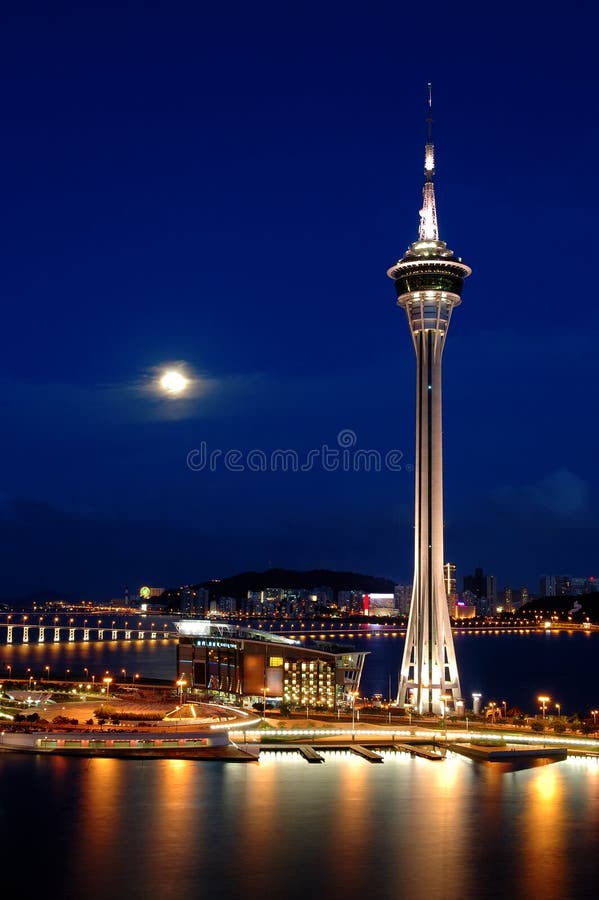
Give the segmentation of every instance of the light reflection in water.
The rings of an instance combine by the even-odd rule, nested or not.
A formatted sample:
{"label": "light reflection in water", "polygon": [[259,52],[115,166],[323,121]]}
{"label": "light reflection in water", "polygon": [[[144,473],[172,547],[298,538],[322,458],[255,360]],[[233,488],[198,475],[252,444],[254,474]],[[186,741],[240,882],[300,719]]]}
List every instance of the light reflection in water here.
{"label": "light reflection in water", "polygon": [[[215,896],[294,900],[317,897],[435,900],[498,898],[562,900],[593,895],[599,839],[599,765],[576,760],[518,771],[493,764],[480,765],[451,754],[435,763],[387,752],[384,763],[376,766],[351,754],[325,751],[325,764],[309,766],[299,755],[266,753],[259,763],[47,758],[0,754],[3,791],[0,836],[6,860],[31,867],[23,823],[35,823],[35,847],[53,860],[51,895],[67,898],[142,900],[203,900]],[[36,812],[22,812],[25,797],[35,797]]]}

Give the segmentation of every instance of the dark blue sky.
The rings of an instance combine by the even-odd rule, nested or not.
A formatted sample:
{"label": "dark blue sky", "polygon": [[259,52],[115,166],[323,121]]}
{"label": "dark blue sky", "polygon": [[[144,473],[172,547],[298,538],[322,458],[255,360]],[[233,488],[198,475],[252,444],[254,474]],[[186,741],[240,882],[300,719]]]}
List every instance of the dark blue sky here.
{"label": "dark blue sky", "polygon": [[[595,279],[597,196],[597,15],[589,4],[365,3],[124,3],[18,4],[3,8],[0,21],[2,397],[1,562],[4,597],[50,587],[90,598],[115,597],[144,583],[167,586],[266,566],[343,568],[411,580],[413,477],[409,471],[327,472],[319,462],[308,472],[232,472],[219,459],[214,471],[190,471],[186,455],[204,442],[209,451],[294,449],[302,458],[350,428],[360,449],[401,450],[408,465],[414,453],[414,357],[408,327],[385,271],[416,237],[421,194],[426,82],[433,81],[440,235],[474,269],[452,322],[444,363],[446,551],[461,576],[481,564],[500,584],[536,588],[542,572],[597,573],[598,437],[596,354],[599,317]],[[151,391],[162,365],[181,361],[195,378],[192,398],[169,402]]]}

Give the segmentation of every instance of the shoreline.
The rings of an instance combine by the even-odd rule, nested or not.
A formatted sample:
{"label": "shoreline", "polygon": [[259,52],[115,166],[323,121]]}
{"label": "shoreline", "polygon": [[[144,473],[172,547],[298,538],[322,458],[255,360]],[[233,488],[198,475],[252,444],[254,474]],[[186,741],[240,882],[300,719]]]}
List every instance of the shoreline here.
{"label": "shoreline", "polygon": [[305,727],[297,727],[299,720],[287,719],[274,724],[272,720],[244,727],[239,723],[200,729],[192,724],[156,722],[155,727],[141,722],[139,727],[110,726],[107,730],[96,727],[8,729],[0,730],[0,751],[87,757],[211,759],[257,761],[261,750],[290,750],[299,746],[332,749],[374,748],[396,750],[427,745],[459,753],[479,761],[488,761],[540,757],[555,761],[574,755],[599,761],[599,739],[581,736],[540,734],[531,730],[517,732],[470,728],[466,730],[416,726],[408,727],[370,727],[366,725],[330,728],[330,722],[308,721]]}

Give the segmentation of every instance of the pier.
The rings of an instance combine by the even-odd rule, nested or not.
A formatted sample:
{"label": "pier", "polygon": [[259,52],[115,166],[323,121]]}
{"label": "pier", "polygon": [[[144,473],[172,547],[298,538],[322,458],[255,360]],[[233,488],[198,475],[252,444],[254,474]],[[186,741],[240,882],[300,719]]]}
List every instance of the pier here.
{"label": "pier", "polygon": [[478,745],[470,743],[461,743],[456,741],[446,744],[447,748],[454,752],[477,761],[490,762],[517,762],[529,760],[543,760],[547,762],[563,761],[568,755],[568,747],[552,747],[528,745],[526,746],[510,744],[500,745]]}
{"label": "pier", "polygon": [[371,763],[381,763],[384,761],[382,756],[369,748],[362,745],[351,745],[348,749],[355,754],[361,757]]}
{"label": "pier", "polygon": [[395,751],[409,753],[411,756],[418,757],[431,761],[438,761],[444,759],[445,754],[438,752],[428,750],[415,744],[393,744],[392,747]]}

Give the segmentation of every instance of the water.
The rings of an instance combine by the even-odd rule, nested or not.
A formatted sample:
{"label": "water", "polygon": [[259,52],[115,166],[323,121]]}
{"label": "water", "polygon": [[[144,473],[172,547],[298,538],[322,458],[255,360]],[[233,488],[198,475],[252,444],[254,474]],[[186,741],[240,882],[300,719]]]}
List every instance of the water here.
{"label": "water", "polygon": [[[114,898],[166,900],[217,897],[363,900],[469,900],[511,897],[515,900],[585,900],[595,896],[599,869],[599,761],[575,759],[513,771],[501,764],[478,764],[450,753],[441,763],[387,753],[383,765],[372,765],[352,754],[323,751],[327,762],[315,767],[292,755],[267,753],[256,764],[165,760],[70,759],[0,753],[0,842],[6,867],[28,887],[34,878],[48,900],[110,900]],[[597,703],[595,681],[589,677],[599,645],[599,635],[485,635],[456,635],[456,649],[464,687],[532,709],[537,689],[560,698],[564,712]],[[176,641],[156,641],[2,646],[0,656],[14,671],[42,673],[48,664],[53,675],[113,672],[175,680]],[[355,642],[371,652],[364,670],[363,693],[387,692],[390,673],[394,689],[404,639],[379,636]]]}
{"label": "water", "polygon": [[[599,633],[567,633],[495,634],[490,633],[456,634],[454,638],[463,694],[468,702],[473,691],[482,693],[483,705],[492,699],[500,706],[504,699],[508,708],[519,706],[523,711],[534,713],[538,710],[537,695],[547,695],[552,698],[549,712],[555,712],[554,703],[560,703],[562,714],[569,715],[577,711],[587,717],[590,709],[599,709],[599,684],[593,676],[599,651]],[[50,676],[57,679],[68,676],[88,680],[93,675],[98,680],[108,671],[119,679],[133,680],[135,675],[176,680],[176,639],[153,641],[106,641],[102,643],[18,644],[0,646],[0,675],[7,676],[9,664],[12,674],[26,675],[28,667],[37,679],[46,675],[45,665],[50,665]],[[388,695],[391,679],[391,695],[395,696],[404,638],[374,631],[372,636],[353,640],[352,644],[357,648],[368,651],[361,685],[362,695],[369,696],[376,692]]]}
{"label": "water", "polygon": [[596,897],[599,842],[599,763],[573,760],[512,772],[495,764],[477,764],[450,753],[444,761],[432,763],[403,754],[387,754],[383,765],[373,765],[351,754],[325,752],[326,763],[314,767],[291,755],[267,753],[257,763],[53,758],[0,753],[1,784],[0,839],[6,869],[47,898],[189,900],[201,898],[326,898],[394,900],[465,900],[479,898],[566,900]]}

